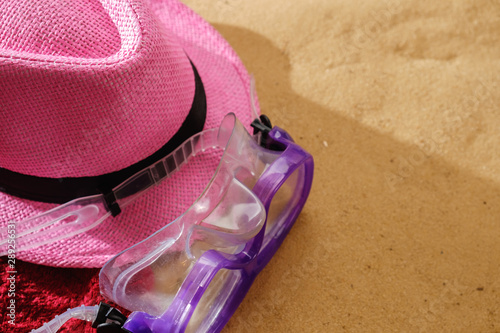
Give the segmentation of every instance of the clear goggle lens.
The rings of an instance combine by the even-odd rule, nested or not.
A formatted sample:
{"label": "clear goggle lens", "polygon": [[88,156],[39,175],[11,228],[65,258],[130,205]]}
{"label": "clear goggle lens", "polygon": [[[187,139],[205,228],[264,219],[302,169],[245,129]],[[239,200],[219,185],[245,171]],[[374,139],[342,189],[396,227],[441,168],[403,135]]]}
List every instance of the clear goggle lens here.
{"label": "clear goggle lens", "polygon": [[224,147],[224,152],[221,161],[213,178],[198,200],[181,216],[146,239],[111,259],[103,268],[100,275],[101,293],[127,309],[144,311],[154,315],[160,315],[168,308],[185,278],[195,263],[206,250],[215,250],[229,254],[237,253],[262,229],[266,217],[265,210],[260,201],[246,184],[254,184],[268,165],[275,161],[279,153],[262,149],[232,114],[224,118],[217,136],[206,137],[203,133],[199,136],[205,141],[212,140],[213,146]]}
{"label": "clear goggle lens", "polygon": [[[232,306],[233,299],[236,295],[234,291],[241,282],[242,276],[242,271],[238,270],[220,269],[213,278],[196,307],[187,325],[185,332],[212,332],[217,327],[221,328],[218,321],[220,318],[219,313],[224,312]],[[304,166],[301,166],[290,175],[275,194],[270,204],[263,245],[263,249],[268,245],[272,239],[280,237],[282,232],[289,230],[285,224],[289,216],[296,208],[302,194],[302,190],[304,185]]]}

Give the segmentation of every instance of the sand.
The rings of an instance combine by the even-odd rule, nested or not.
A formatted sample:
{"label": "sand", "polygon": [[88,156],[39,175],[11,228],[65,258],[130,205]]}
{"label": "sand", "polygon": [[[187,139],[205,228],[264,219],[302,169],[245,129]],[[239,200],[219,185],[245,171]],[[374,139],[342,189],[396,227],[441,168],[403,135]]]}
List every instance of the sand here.
{"label": "sand", "polygon": [[185,0],[184,2],[209,21],[232,45],[255,77],[262,111],[277,125],[286,129],[314,156],[316,165],[313,188],[307,204],[293,229],[274,258],[257,279],[246,298],[224,330],[230,332],[500,332],[500,134],[498,130],[500,123],[500,2],[491,0],[463,1],[402,1],[238,0],[217,1]]}

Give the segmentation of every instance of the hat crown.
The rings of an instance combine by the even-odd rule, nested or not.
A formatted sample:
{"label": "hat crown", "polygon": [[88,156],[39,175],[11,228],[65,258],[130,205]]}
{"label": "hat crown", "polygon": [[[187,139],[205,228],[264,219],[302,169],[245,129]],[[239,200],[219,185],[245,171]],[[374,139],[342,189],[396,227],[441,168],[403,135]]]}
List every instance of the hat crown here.
{"label": "hat crown", "polygon": [[118,30],[110,17],[99,0],[62,2],[50,0],[24,1],[1,1],[0,6],[0,12],[4,13],[0,27],[0,49],[44,55],[62,56],[84,58],[102,58],[110,56],[119,51],[121,42]]}
{"label": "hat crown", "polygon": [[119,170],[145,158],[163,146],[178,129],[186,117],[192,104],[195,89],[194,76],[189,60],[174,36],[157,22],[148,5],[141,1],[109,0],[64,0],[18,1],[8,0],[0,4],[3,19],[0,23],[0,125],[0,167],[24,174],[45,177],[72,177],[93,176]]}

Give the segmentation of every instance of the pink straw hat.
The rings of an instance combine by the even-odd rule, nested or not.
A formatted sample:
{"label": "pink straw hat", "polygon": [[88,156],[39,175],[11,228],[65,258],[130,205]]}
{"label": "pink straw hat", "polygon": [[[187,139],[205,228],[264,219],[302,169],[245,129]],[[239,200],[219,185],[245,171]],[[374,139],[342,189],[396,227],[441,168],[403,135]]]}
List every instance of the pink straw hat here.
{"label": "pink straw hat", "polygon": [[[123,175],[172,149],[187,137],[203,129],[217,127],[228,112],[234,112],[243,124],[249,125],[252,118],[249,76],[239,58],[224,39],[206,22],[183,4],[175,0],[6,0],[0,2],[0,183],[0,228],[5,227],[8,221],[21,221],[78,197],[92,194],[99,187],[114,187]],[[34,249],[17,253],[17,259],[53,266],[80,267],[99,267],[114,255],[140,241],[184,212],[202,192],[217,167],[220,154],[212,152],[197,156],[191,160],[178,172],[140,197],[115,217],[109,217],[96,228],[67,239],[50,243]]]}

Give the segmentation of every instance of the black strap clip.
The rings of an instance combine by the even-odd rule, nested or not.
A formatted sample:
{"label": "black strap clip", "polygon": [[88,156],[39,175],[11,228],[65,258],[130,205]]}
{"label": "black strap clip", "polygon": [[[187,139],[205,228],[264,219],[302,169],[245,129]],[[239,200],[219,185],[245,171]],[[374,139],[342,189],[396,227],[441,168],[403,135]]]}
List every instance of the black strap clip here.
{"label": "black strap clip", "polygon": [[98,313],[96,318],[92,324],[92,327],[97,329],[97,333],[131,333],[130,331],[122,327],[127,319],[128,318],[118,310],[103,302],[99,303]]}
{"label": "black strap clip", "polygon": [[119,205],[116,201],[116,197],[115,194],[112,189],[107,186],[102,186],[98,189],[103,195],[104,200],[106,205],[106,207],[111,213],[113,217],[115,217],[119,214],[121,213],[121,209]]}
{"label": "black strap clip", "polygon": [[255,119],[251,124],[251,127],[254,129],[253,132],[254,135],[261,133],[260,144],[263,147],[268,148],[268,141],[269,133],[272,129],[272,125],[270,119],[265,115],[260,115],[260,117]]}

